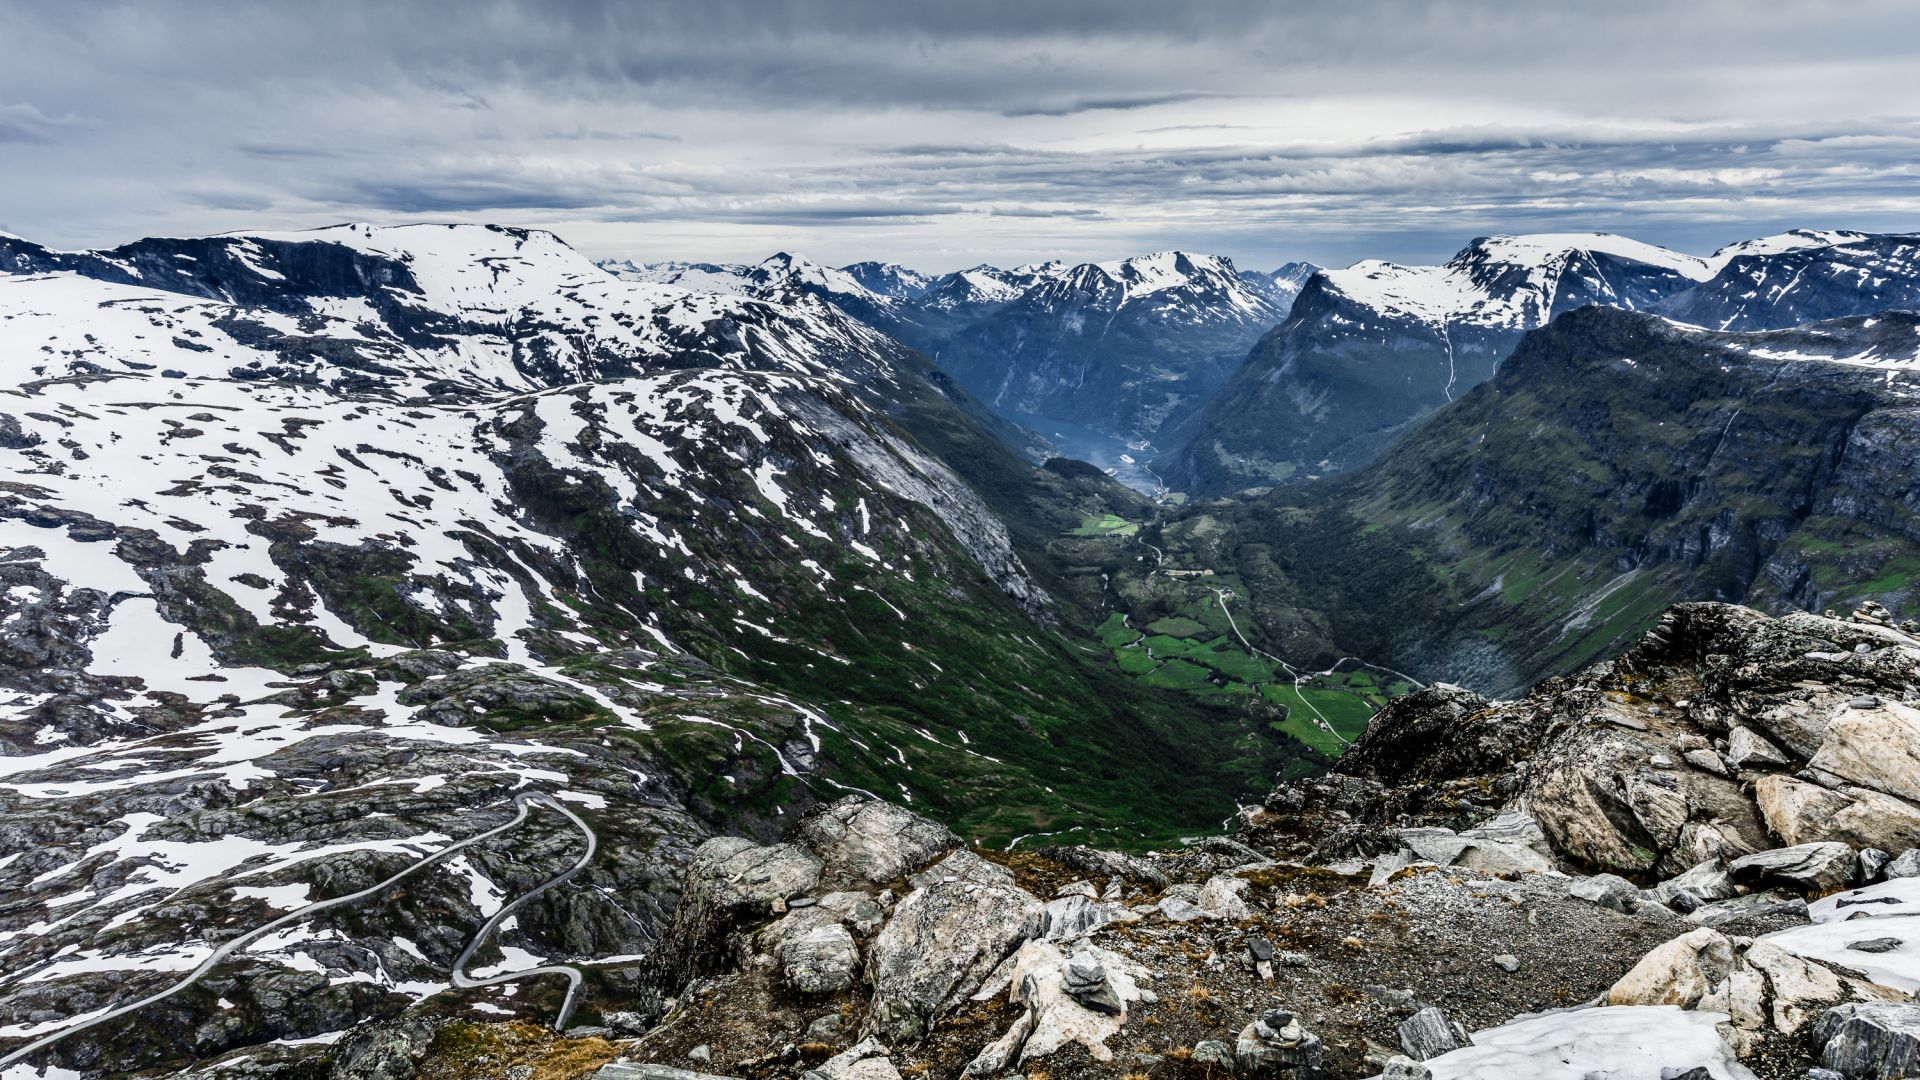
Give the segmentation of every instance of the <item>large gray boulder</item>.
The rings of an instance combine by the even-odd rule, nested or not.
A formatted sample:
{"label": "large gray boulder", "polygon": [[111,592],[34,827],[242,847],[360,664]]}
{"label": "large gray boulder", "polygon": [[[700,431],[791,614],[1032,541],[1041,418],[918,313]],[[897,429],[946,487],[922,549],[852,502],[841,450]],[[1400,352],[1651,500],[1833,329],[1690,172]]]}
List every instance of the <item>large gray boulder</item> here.
{"label": "large gray boulder", "polygon": [[1799,1033],[1826,1007],[1855,1002],[1883,1000],[1890,992],[1859,979],[1843,975],[1764,940],[1731,937],[1711,928],[1698,928],[1653,949],[1607,991],[1606,1004],[1614,1006],[1678,1005],[1686,1009],[1725,1013],[1729,1019],[1721,1028],[1729,1042],[1744,1053],[1757,1046],[1761,1037],[1769,1031],[1789,1036]]}
{"label": "large gray boulder", "polygon": [[[1007,880],[995,880],[970,864],[979,858],[961,850],[919,876],[925,883],[903,898],[870,946],[867,973],[873,992],[868,1031],[896,1040],[921,1037],[935,1020],[963,1002],[983,984],[989,974],[1030,936],[1042,908],[1039,900]],[[962,864],[946,873],[947,862]]]}
{"label": "large gray boulder", "polygon": [[1688,910],[1710,902],[1730,899],[1738,895],[1738,888],[1731,875],[1717,860],[1708,860],[1652,887],[1648,892],[1658,902],[1680,908],[1675,900],[1683,895],[1693,898]]}
{"label": "large gray boulder", "polygon": [[781,940],[776,954],[788,983],[803,993],[828,993],[850,988],[854,983],[860,960],[858,949],[848,929],[837,922],[815,926]]}
{"label": "large gray boulder", "polygon": [[1555,868],[1544,831],[1530,815],[1510,811],[1472,829],[1459,832],[1439,827],[1420,827],[1399,830],[1399,838],[1418,858],[1444,866],[1457,866],[1491,876],[1512,877],[1528,873],[1545,873]]}
{"label": "large gray boulder", "polygon": [[1399,1024],[1397,1030],[1402,1047],[1408,1056],[1416,1061],[1424,1061],[1459,1048],[1461,1042],[1444,1012],[1437,1007],[1427,1006],[1416,1012],[1413,1016]]}
{"label": "large gray boulder", "polygon": [[822,862],[799,844],[787,843],[762,847],[745,838],[726,836],[709,839],[697,848],[688,872],[690,891],[698,891],[697,899],[722,908],[756,908],[769,911],[774,901],[811,892],[819,884]]}
{"label": "large gray boulder", "polygon": [[1745,726],[1734,726],[1729,733],[1727,759],[1738,769],[1749,769],[1786,766],[1791,760],[1763,736]]}
{"label": "large gray boulder", "polygon": [[958,845],[959,841],[946,827],[895,805],[850,795],[827,806],[814,809],[795,828],[794,839],[806,845],[821,861],[828,884],[866,883],[879,886],[892,883]]}
{"label": "large gray boulder", "polygon": [[1920,877],[1920,848],[1908,848],[1881,869],[1881,877],[1889,880],[1901,878]]}
{"label": "large gray boulder", "polygon": [[1845,1004],[1830,1010],[1814,1028],[1815,1040],[1823,1045],[1822,1056],[1824,1066],[1851,1080],[1899,1080],[1920,1075],[1920,1005],[1904,1002]]}
{"label": "large gray boulder", "polygon": [[1570,897],[1588,902],[1620,913],[1630,913],[1641,895],[1639,889],[1624,879],[1612,874],[1601,874],[1578,880],[1571,884],[1568,891]]}
{"label": "large gray boulder", "polygon": [[1858,872],[1858,860],[1853,849],[1846,844],[1833,841],[1823,841],[1758,852],[1735,859],[1729,865],[1729,870],[1737,882],[1749,884],[1785,884],[1809,891],[1828,892],[1852,884]]}

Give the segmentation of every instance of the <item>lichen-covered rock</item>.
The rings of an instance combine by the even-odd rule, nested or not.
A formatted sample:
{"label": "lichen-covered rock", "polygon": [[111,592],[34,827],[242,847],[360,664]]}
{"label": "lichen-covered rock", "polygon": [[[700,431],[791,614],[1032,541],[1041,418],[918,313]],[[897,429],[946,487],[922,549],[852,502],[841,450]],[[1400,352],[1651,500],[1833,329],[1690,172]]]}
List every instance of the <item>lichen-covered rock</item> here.
{"label": "lichen-covered rock", "polygon": [[850,795],[831,804],[813,809],[799,823],[793,839],[806,845],[821,861],[828,884],[858,882],[875,885],[886,885],[919,868],[960,842],[946,827],[891,803]]}
{"label": "lichen-covered rock", "polygon": [[811,928],[781,939],[776,952],[787,980],[796,989],[804,993],[829,993],[853,986],[860,961],[859,952],[848,929],[836,922]]}
{"label": "lichen-covered rock", "polygon": [[[866,973],[873,992],[869,1031],[896,1040],[923,1035],[931,1023],[973,994],[992,971],[1030,936],[1042,906],[1035,897],[1007,881],[979,880],[969,861],[983,861],[962,850],[929,868],[922,877],[926,882],[901,900],[870,946]],[[953,872],[947,872],[947,864],[957,862]]]}
{"label": "lichen-covered rock", "polygon": [[1069,957],[1049,941],[1029,941],[1010,960],[1008,1000],[1026,1009],[1001,1038],[985,1047],[966,1067],[967,1076],[990,1076],[1047,1058],[1070,1045],[1079,1045],[1097,1062],[1113,1062],[1114,1056],[1107,1042],[1125,1027],[1129,1004],[1153,997],[1139,985],[1148,979],[1146,968],[1116,952],[1089,946]]}

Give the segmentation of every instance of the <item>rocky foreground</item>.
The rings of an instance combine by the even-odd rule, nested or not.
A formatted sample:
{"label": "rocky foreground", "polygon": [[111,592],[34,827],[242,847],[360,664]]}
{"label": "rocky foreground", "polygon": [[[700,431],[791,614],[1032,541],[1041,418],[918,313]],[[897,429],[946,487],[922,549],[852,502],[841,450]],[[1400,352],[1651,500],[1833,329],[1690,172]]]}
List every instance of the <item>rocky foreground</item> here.
{"label": "rocky foreground", "polygon": [[275,1044],[204,1065],[194,1075],[645,1080],[793,1076],[845,1080],[924,1076],[1337,1078],[1888,1078],[1920,1075],[1920,870],[1920,665],[1920,641],[1871,608],[1844,619],[1696,604],[1677,607],[1631,652],[1503,703],[1438,685],[1383,711],[1333,774],[1284,786],[1242,813],[1238,832],[1175,851],[1133,854],[1074,847],[1007,853],[967,848],[944,827],[890,804],[855,796],[811,811],[778,844],[716,836],[691,853],[678,906],[635,984],[588,999],[564,1035],[431,999],[400,1017],[360,1026],[329,1045]]}

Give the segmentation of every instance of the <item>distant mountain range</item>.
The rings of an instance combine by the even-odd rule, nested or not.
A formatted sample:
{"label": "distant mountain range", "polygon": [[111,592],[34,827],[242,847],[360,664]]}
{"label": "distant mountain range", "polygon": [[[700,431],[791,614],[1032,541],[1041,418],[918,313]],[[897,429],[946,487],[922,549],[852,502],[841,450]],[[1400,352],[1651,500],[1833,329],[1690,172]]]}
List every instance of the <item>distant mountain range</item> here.
{"label": "distant mountain range", "polygon": [[1920,237],[1799,231],[1730,246],[1705,260],[1604,233],[1479,238],[1441,267],[1408,267],[1371,261],[1317,273],[1305,284],[1286,321],[1267,334],[1186,431],[1181,447],[1155,465],[1171,487],[1204,494],[1344,472],[1371,459],[1416,420],[1490,377],[1524,332],[1586,304],[1649,311],[1717,329],[1766,329],[1920,303]]}
{"label": "distant mountain range", "polygon": [[1004,270],[986,265],[932,277],[888,264],[868,262],[832,269],[783,252],[754,265],[606,262],[600,265],[624,279],[766,298],[811,295],[919,350],[1001,415],[1030,424],[1069,454],[1114,463],[1130,442],[1141,460],[1151,453],[1143,448],[1187,420],[1241,363],[1247,350],[1267,329],[1284,318],[1312,266],[1292,263],[1270,273],[1242,272],[1224,257],[1169,251],[1109,262],[1073,264],[1056,261]]}

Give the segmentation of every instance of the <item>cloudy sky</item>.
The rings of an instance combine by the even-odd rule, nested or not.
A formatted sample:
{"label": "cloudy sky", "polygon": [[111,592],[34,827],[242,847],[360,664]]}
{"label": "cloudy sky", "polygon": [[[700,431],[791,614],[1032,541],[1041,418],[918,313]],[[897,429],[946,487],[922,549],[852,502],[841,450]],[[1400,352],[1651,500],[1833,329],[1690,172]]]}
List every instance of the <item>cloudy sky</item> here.
{"label": "cloudy sky", "polygon": [[368,221],[471,220],[547,226],[592,255],[747,261],[784,248],[836,263],[879,257],[930,270],[1054,257],[1101,258],[1174,246],[1229,254],[1242,263],[1441,260],[1472,236],[1499,231],[1610,230],[1701,253],[1738,238],[1800,225],[1920,231],[1920,6],[1898,0],[1578,3],[1190,2],[1103,0],[564,2],[115,2],[0,0],[0,228],[59,246],[107,245],[141,235]]}

